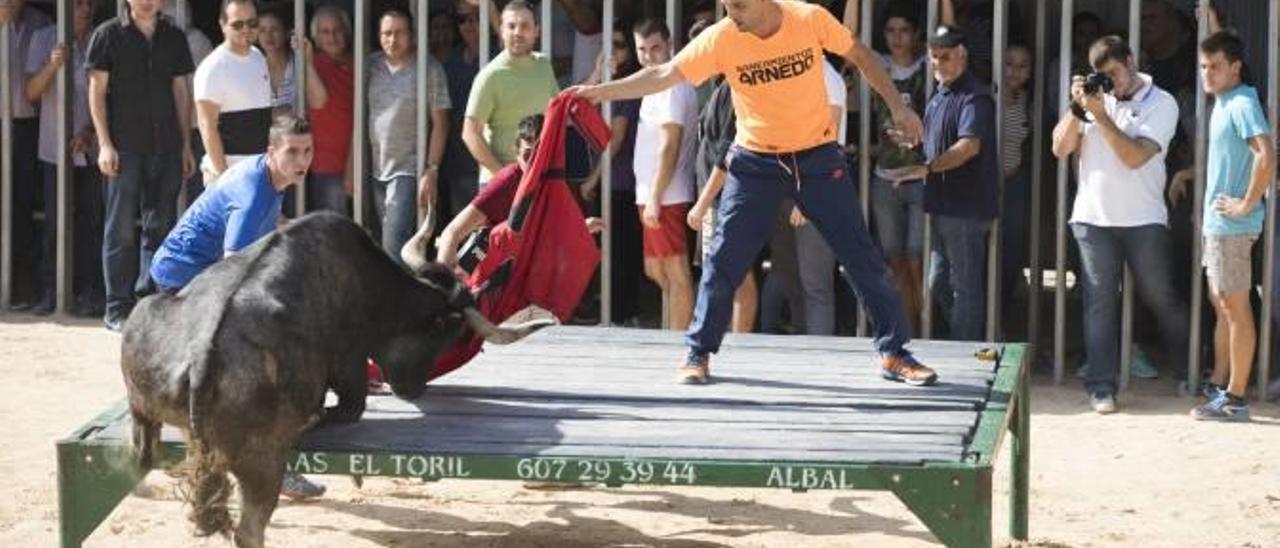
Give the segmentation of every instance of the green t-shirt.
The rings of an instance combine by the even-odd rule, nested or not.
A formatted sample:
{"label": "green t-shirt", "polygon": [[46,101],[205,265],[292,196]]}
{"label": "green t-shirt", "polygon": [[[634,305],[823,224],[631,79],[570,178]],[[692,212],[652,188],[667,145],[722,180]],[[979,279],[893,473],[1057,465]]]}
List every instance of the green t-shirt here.
{"label": "green t-shirt", "polygon": [[[504,50],[478,72],[473,83],[466,107],[466,116],[474,118],[484,126],[484,136],[490,148],[500,163],[506,165],[515,161],[515,148],[518,124],[526,116],[543,113],[551,99],[560,91],[549,59],[544,54],[536,52],[528,57],[516,59]],[[481,166],[481,180],[487,180],[492,176]]]}

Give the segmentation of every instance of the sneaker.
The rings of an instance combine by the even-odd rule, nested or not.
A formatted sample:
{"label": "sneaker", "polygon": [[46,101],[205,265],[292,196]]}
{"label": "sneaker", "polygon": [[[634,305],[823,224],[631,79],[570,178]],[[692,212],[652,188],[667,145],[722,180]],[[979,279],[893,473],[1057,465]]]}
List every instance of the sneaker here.
{"label": "sneaker", "polygon": [[285,496],[293,500],[303,500],[312,499],[323,495],[326,491],[325,486],[314,483],[299,474],[291,472],[286,472],[283,477],[281,495]]}
{"label": "sneaker", "polygon": [[118,333],[122,332],[125,321],[125,316],[108,314],[104,318],[104,326],[110,331]]}
{"label": "sneaker", "polygon": [[1092,409],[1097,413],[1103,415],[1111,414],[1117,411],[1117,407],[1114,395],[1110,394],[1101,393],[1090,395],[1090,404]]}
{"label": "sneaker", "polygon": [[1133,377],[1141,379],[1154,379],[1158,378],[1158,371],[1150,360],[1149,356],[1139,350],[1134,350],[1130,366],[1130,373]]}
{"label": "sneaker", "polygon": [[1088,363],[1082,363],[1077,369],[1075,374],[1077,378],[1082,379],[1088,379]]}
{"label": "sneaker", "polygon": [[1193,408],[1190,413],[1193,419],[1202,420],[1234,422],[1247,422],[1251,419],[1246,401],[1228,392],[1223,391],[1214,399],[1202,405]]}
{"label": "sneaker", "polygon": [[1226,392],[1226,387],[1212,382],[1206,381],[1201,386],[1200,392],[1206,402],[1210,402],[1218,398],[1222,393]]}
{"label": "sneaker", "polygon": [[677,377],[678,381],[683,384],[706,384],[710,381],[709,364],[709,354],[705,353],[700,353],[691,349],[688,354],[684,363],[678,368]]}
{"label": "sneaker", "polygon": [[909,354],[898,356],[885,356],[882,361],[881,376],[887,380],[904,383],[913,386],[926,386],[934,384],[938,377],[934,370],[922,364]]}

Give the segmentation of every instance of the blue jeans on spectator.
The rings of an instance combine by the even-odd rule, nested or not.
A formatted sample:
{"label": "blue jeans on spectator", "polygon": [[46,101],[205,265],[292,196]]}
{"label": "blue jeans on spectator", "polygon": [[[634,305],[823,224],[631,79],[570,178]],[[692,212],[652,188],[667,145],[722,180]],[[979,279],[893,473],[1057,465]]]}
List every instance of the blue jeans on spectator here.
{"label": "blue jeans on spectator", "polygon": [[[73,189],[70,216],[73,220],[72,285],[75,302],[84,306],[96,306],[102,303],[103,278],[100,272],[103,228],[103,190],[95,167],[76,167],[73,171],[72,183]],[[43,293],[42,300],[49,305],[53,305],[56,291],[57,240],[58,218],[57,214],[58,196],[55,164],[40,162],[43,177],[45,225],[41,271]]]}
{"label": "blue jeans on spectator", "polygon": [[769,269],[761,287],[761,296],[759,306],[761,333],[783,334],[784,312],[788,315],[794,332],[804,334],[804,302],[800,284],[799,267],[796,246],[795,229],[790,225],[789,218],[794,203],[790,198],[782,200],[777,210],[774,227],[769,238]]}
{"label": "blue jeans on spectator", "polygon": [[729,152],[727,181],[721,197],[709,255],[704,264],[693,320],[686,335],[686,342],[693,352],[717,352],[730,319],[734,294],[775,226],[777,209],[784,198],[795,198],[805,216],[817,227],[845,270],[845,278],[868,312],[872,325],[876,349],[883,355],[907,355],[910,328],[882,257],[872,241],[858,205],[857,188],[850,177],[843,151],[832,142],[805,151],[783,154],[760,154],[735,146]]}
{"label": "blue jeans on spectator", "polygon": [[873,177],[871,188],[871,213],[875,222],[877,239],[886,258],[910,257],[917,258],[922,254],[923,248],[924,215],[923,204],[923,183],[919,181],[905,182],[895,188],[890,181]]}
{"label": "blue jeans on spectator", "polygon": [[322,211],[332,211],[344,215],[348,215],[347,196],[343,186],[343,174],[313,174],[308,175],[306,183],[306,202],[305,206],[307,212]]}
{"label": "blue jeans on spectator", "polygon": [[834,284],[836,259],[834,255],[819,231],[812,223],[807,223],[794,229],[801,290],[803,299],[805,333],[811,335],[834,335],[836,309]]}
{"label": "blue jeans on spectator", "polygon": [[193,171],[192,175],[183,182],[183,194],[182,207],[179,212],[179,216],[193,203],[195,202],[204,191],[206,182],[204,179],[204,173],[198,166],[206,152],[203,144],[203,140],[198,130],[193,128],[191,136],[191,145],[193,157],[197,163],[197,168]]}
{"label": "blue jeans on spectator", "polygon": [[109,319],[127,317],[136,301],[137,295],[151,293],[149,270],[152,257],[175,223],[178,191],[182,182],[182,159],[180,151],[168,151],[145,154],[119,151],[119,175],[107,182],[103,248],[104,279],[106,288],[106,314]]}
{"label": "blue jeans on spectator", "polygon": [[399,175],[387,180],[375,179],[371,181],[372,200],[376,210],[377,217],[381,222],[381,243],[384,249],[398,265],[405,266],[400,256],[400,249],[413,235],[417,227],[417,186],[416,177],[412,175]]}
{"label": "blue jeans on spectator", "polygon": [[981,340],[984,332],[986,282],[984,276],[986,263],[987,235],[990,221],[986,220],[938,215],[932,215],[933,245],[928,278],[928,287],[934,301],[947,319],[950,340]]}
{"label": "blue jeans on spectator", "polygon": [[1133,272],[1137,295],[1157,319],[1174,369],[1185,372],[1189,324],[1187,302],[1174,286],[1170,230],[1161,224],[1130,227],[1102,227],[1081,223],[1071,223],[1071,230],[1079,246],[1084,294],[1084,319],[1085,350],[1088,367],[1085,385],[1091,395],[1113,395],[1116,391],[1120,354],[1119,348],[1121,295],[1124,264],[1128,264]]}

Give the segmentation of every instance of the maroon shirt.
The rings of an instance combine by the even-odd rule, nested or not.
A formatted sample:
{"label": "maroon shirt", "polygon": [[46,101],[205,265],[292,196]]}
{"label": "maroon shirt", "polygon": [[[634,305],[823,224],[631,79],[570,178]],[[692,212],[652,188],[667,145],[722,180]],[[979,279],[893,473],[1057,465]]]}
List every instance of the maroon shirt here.
{"label": "maroon shirt", "polygon": [[470,203],[484,214],[487,220],[487,224],[491,226],[499,224],[507,220],[518,190],[523,173],[518,164],[511,164],[496,172]]}

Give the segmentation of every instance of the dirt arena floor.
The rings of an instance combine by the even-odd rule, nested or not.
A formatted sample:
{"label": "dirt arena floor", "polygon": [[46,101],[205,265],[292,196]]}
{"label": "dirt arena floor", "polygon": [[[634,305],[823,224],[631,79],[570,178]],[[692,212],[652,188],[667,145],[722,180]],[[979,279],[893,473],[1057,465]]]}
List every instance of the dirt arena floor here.
{"label": "dirt arena floor", "polygon": [[[330,494],[310,504],[283,502],[266,534],[269,546],[413,547],[586,547],[603,546],[880,547],[937,546],[934,537],[891,495],[871,492],[818,492],[646,487],[529,490],[514,482],[367,480],[360,490],[344,477],[321,477]],[[1088,412],[1084,393],[1073,381],[1058,387],[1039,377],[1033,392],[1031,527],[1033,547],[1280,547],[1280,405],[1255,403],[1252,425],[1197,424],[1186,416],[1192,400],[1176,397],[1173,380],[1142,381],[1121,398],[1122,414],[1104,417]],[[0,546],[54,546],[59,540],[54,442],[124,396],[118,366],[119,338],[91,320],[48,320],[13,314],[0,316],[0,372],[5,378],[0,416]],[[227,546],[225,539],[194,539],[169,477],[155,472],[102,524],[87,546]],[[997,545],[1007,545],[1007,454],[998,463],[995,522]]]}

